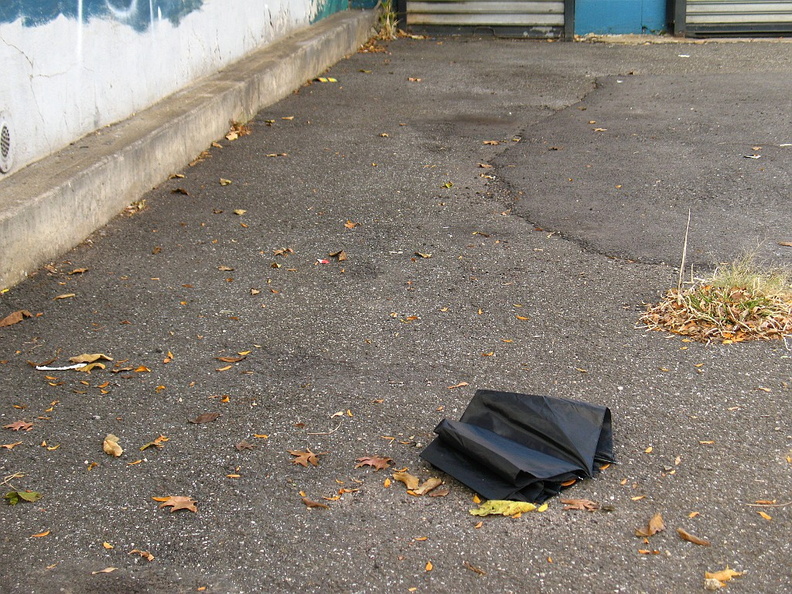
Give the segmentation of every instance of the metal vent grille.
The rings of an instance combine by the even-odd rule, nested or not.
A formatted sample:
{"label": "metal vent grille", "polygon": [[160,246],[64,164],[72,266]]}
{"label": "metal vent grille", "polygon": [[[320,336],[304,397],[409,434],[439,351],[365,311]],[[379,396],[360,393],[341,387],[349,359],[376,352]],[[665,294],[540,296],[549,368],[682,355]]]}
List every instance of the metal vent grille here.
{"label": "metal vent grille", "polygon": [[13,138],[10,124],[6,113],[0,111],[0,172],[6,173],[10,170],[13,163]]}

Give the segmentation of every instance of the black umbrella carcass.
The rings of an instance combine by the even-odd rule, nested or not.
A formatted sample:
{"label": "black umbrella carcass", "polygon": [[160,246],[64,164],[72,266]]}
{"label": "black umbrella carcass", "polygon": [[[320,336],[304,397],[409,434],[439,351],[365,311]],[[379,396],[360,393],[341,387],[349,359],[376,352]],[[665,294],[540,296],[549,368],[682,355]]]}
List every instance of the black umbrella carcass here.
{"label": "black umbrella carcass", "polygon": [[510,500],[540,503],[560,492],[563,487],[579,479],[595,477],[602,465],[614,462],[611,414],[608,408],[579,401],[552,397],[486,390],[478,390],[459,421],[444,420],[434,429],[438,436],[421,454],[422,458],[466,485],[487,499]]}

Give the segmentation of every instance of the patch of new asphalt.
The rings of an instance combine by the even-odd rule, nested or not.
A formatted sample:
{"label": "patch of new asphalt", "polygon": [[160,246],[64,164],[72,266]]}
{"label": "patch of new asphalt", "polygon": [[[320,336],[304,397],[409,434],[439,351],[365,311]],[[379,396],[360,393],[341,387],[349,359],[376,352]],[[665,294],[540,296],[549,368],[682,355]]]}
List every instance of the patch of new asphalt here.
{"label": "patch of new asphalt", "polygon": [[[1,430],[0,458],[4,488],[42,492],[40,502],[1,506],[0,592],[29,592],[696,592],[703,588],[704,573],[729,567],[746,573],[729,584],[732,592],[778,592],[790,589],[790,506],[752,507],[758,499],[784,504],[792,499],[791,354],[782,341],[708,346],[636,327],[642,306],[676,283],[676,263],[688,210],[693,210],[690,249],[698,268],[765,240],[762,254],[777,263],[789,263],[789,200],[788,102],[792,44],[770,42],[648,45],[565,44],[450,38],[391,42],[386,53],[358,53],[327,72],[339,82],[307,84],[251,121],[251,135],[210,148],[204,158],[145,196],[145,209],[121,216],[80,246],[2,296],[0,315],[27,308],[36,316],[0,330],[0,425],[32,421],[31,431]],[[513,519],[472,517],[473,492],[424,464],[418,456],[441,418],[458,419],[477,387],[582,399],[612,408],[618,464],[566,491],[568,497],[596,500],[612,511],[564,511],[556,499],[547,511]],[[440,475],[451,489],[447,497],[413,497],[385,471],[354,467],[358,457],[383,455],[422,478]],[[115,359],[105,370],[44,372],[27,364],[103,352]],[[199,510],[170,512],[152,499],[172,495],[193,497]],[[633,533],[657,512],[668,528],[645,542]],[[287,449],[322,453],[318,467],[294,466]],[[112,432],[125,450],[119,459],[103,454],[101,441]],[[711,541],[709,548],[682,541],[676,527]],[[214,423],[188,423],[204,412],[222,413]],[[160,448],[139,449],[161,435],[170,439]],[[307,509],[299,493],[329,506]],[[216,359],[249,353],[233,364]],[[256,449],[235,449],[245,439]],[[343,249],[345,262],[328,256]]]}

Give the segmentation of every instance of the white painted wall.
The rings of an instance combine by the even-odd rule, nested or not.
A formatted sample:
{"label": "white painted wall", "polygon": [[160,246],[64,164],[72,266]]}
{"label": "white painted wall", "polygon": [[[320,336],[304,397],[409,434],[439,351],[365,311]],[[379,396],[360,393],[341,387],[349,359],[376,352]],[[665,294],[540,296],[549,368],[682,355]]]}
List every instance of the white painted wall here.
{"label": "white painted wall", "polygon": [[[152,0],[113,0],[108,6],[128,5],[136,10],[145,10],[151,21],[143,32],[125,23],[123,12],[103,18],[68,18],[62,15],[41,26],[23,26],[22,20],[0,24],[0,131],[4,120],[11,135],[11,164],[8,173],[0,173],[0,181],[17,170],[60,149],[94,130],[127,117],[186,85],[197,78],[213,73],[262,45],[273,41],[312,22],[323,0],[204,0],[201,8],[184,16],[177,27],[158,15]],[[82,15],[82,0],[73,0],[79,7],[73,14]]]}

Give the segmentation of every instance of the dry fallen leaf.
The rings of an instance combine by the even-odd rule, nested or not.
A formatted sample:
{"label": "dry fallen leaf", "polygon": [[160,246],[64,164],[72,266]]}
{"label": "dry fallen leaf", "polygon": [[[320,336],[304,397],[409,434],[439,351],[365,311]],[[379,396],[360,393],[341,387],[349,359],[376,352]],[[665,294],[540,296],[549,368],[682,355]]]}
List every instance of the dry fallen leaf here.
{"label": "dry fallen leaf", "polygon": [[106,454],[117,457],[122,456],[123,450],[118,443],[119,439],[118,437],[112,434],[108,434],[105,438],[103,442],[103,450]]}
{"label": "dry fallen leaf", "polygon": [[19,420],[12,423],[3,426],[4,428],[16,431],[22,430],[26,431],[30,431],[34,425],[30,423],[23,420]]}
{"label": "dry fallen leaf", "polygon": [[291,460],[292,463],[301,465],[307,468],[309,463],[314,466],[318,466],[318,456],[323,454],[314,453],[309,449],[307,447],[305,451],[294,450],[290,450],[287,452],[296,457],[295,459]]}
{"label": "dry fallen leaf", "polygon": [[434,477],[428,479],[418,488],[413,490],[413,494],[418,496],[422,496],[426,494],[431,492],[442,484],[442,480],[438,478]]}
{"label": "dry fallen leaf", "polygon": [[726,582],[727,582],[736,577],[742,576],[745,572],[738,572],[731,569],[727,566],[725,569],[715,572],[705,572],[705,579],[708,583],[711,579],[721,584],[719,586],[712,584],[706,589],[715,589],[726,586]]}
{"label": "dry fallen leaf", "polygon": [[50,530],[47,530],[45,531],[39,533],[33,534],[30,536],[34,538],[44,537],[48,536],[51,532]]}
{"label": "dry fallen leaf", "polygon": [[102,353],[98,353],[94,354],[84,354],[72,357],[68,360],[72,363],[93,363],[102,360],[109,361],[113,361],[113,358],[106,355]]}
{"label": "dry fallen leaf", "polygon": [[107,568],[100,570],[91,572],[92,574],[93,575],[105,573],[110,573],[117,570],[117,568],[113,567],[107,567]]}
{"label": "dry fallen leaf", "polygon": [[163,435],[158,436],[155,440],[144,445],[139,448],[140,451],[143,451],[150,447],[160,448],[164,447],[164,442],[170,441],[168,440],[170,439]]}
{"label": "dry fallen leaf", "polygon": [[20,322],[25,318],[32,317],[32,315],[29,311],[25,310],[19,310],[8,315],[0,320],[0,327],[9,326]]}
{"label": "dry fallen leaf", "polygon": [[137,549],[133,549],[127,554],[137,554],[146,559],[149,561],[153,561],[155,557],[149,552],[148,551],[144,551]]}
{"label": "dry fallen leaf", "polygon": [[248,450],[252,450],[256,448],[256,445],[252,444],[245,440],[241,441],[235,445],[235,449],[239,451]]}
{"label": "dry fallen leaf", "polygon": [[17,446],[21,445],[23,443],[22,441],[18,441],[18,442],[7,444],[0,444],[0,448],[4,448],[10,450]]}
{"label": "dry fallen leaf", "polygon": [[153,500],[163,502],[158,506],[161,508],[169,506],[172,507],[171,512],[174,512],[178,510],[185,509],[194,512],[198,512],[196,507],[197,501],[188,496],[169,496],[167,497],[153,497]]}
{"label": "dry fallen leaf", "polygon": [[428,493],[428,497],[443,497],[447,496],[450,492],[450,488],[444,485],[435,489]]}
{"label": "dry fallen leaf", "polygon": [[649,537],[666,529],[660,513],[656,513],[649,521],[646,527],[637,529],[634,534],[639,537]]}
{"label": "dry fallen leaf", "polygon": [[677,527],[677,533],[682,539],[697,545],[705,546],[709,546],[711,545],[710,541],[695,536],[687,532],[683,529]]}
{"label": "dry fallen leaf", "polygon": [[531,503],[503,500],[489,500],[481,504],[477,509],[470,509],[469,514],[479,516],[498,515],[509,516],[515,518],[521,517],[522,513],[537,511],[541,512],[547,509],[547,504],[538,507]]}
{"label": "dry fallen leaf", "polygon": [[364,466],[368,466],[373,467],[376,471],[388,468],[393,461],[390,457],[380,457],[374,456],[372,457],[362,457],[357,459],[358,464],[355,465],[355,468],[359,468]]}
{"label": "dry fallen leaf", "polygon": [[393,479],[401,482],[405,485],[408,490],[413,490],[417,489],[420,483],[420,479],[406,471],[401,472],[397,472],[393,474]]}
{"label": "dry fallen leaf", "polygon": [[425,566],[425,571],[429,572],[433,570],[434,567],[430,560],[428,561]]}
{"label": "dry fallen leaf", "polygon": [[322,508],[329,509],[329,506],[323,503],[314,501],[307,498],[304,495],[301,499],[304,504],[309,508]]}
{"label": "dry fallen leaf", "polygon": [[467,561],[463,561],[463,566],[468,569],[479,575],[486,575],[486,572],[474,565],[473,565]]}
{"label": "dry fallen leaf", "polygon": [[210,413],[203,413],[194,419],[187,420],[190,423],[195,424],[199,424],[206,423],[214,421],[221,416],[221,413],[212,412]]}
{"label": "dry fallen leaf", "polygon": [[561,499],[560,502],[566,506],[563,509],[564,511],[569,510],[575,510],[594,511],[600,508],[599,503],[586,499]]}
{"label": "dry fallen leaf", "polygon": [[761,516],[764,519],[769,521],[772,520],[772,516],[762,511],[757,511],[757,514]]}

